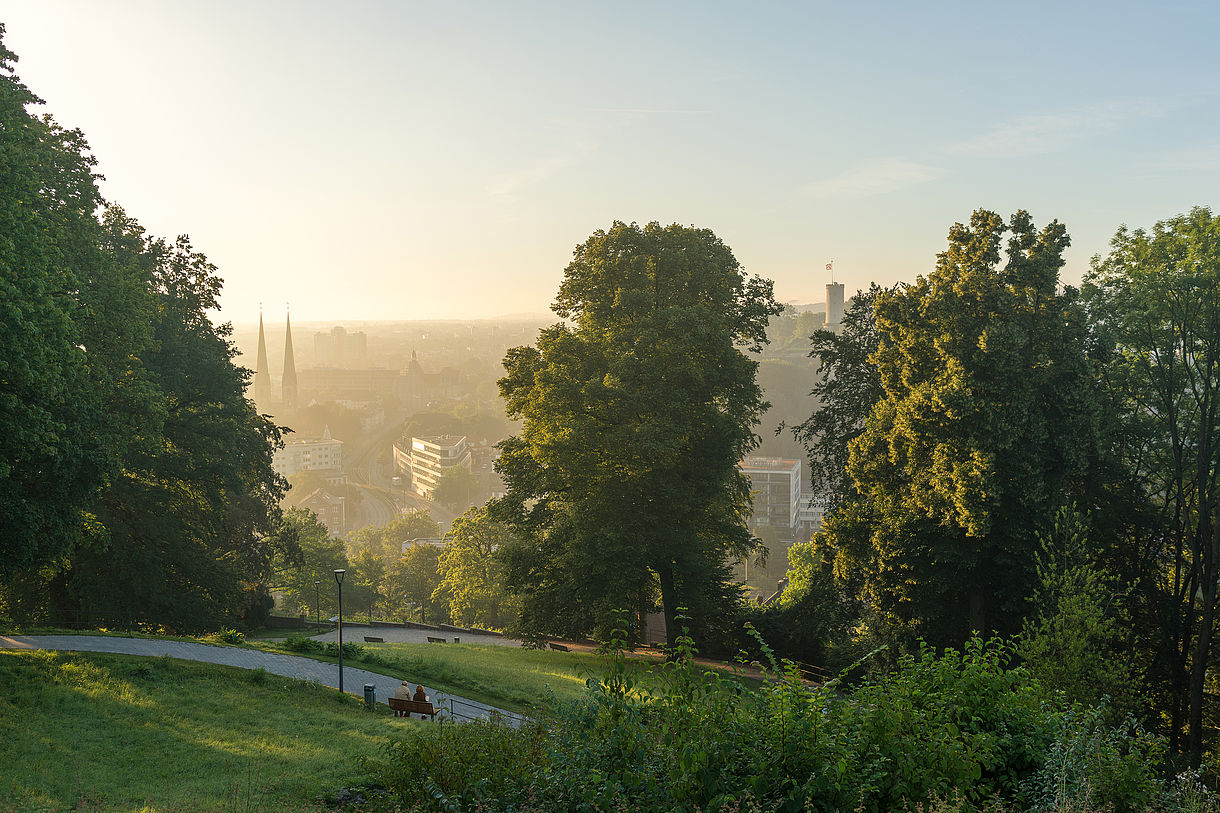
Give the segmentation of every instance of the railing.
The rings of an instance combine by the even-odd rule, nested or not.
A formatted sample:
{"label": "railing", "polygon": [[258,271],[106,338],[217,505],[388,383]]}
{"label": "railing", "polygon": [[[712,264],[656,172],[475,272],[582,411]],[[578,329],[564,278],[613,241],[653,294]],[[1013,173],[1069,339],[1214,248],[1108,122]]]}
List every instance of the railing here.
{"label": "railing", "polygon": [[[444,703],[450,716],[456,719],[469,721],[493,719],[497,718],[513,727],[519,727],[527,721],[526,717],[515,713],[499,710],[490,710],[486,707],[453,697],[447,697]],[[459,709],[459,707],[470,710],[471,714]]]}

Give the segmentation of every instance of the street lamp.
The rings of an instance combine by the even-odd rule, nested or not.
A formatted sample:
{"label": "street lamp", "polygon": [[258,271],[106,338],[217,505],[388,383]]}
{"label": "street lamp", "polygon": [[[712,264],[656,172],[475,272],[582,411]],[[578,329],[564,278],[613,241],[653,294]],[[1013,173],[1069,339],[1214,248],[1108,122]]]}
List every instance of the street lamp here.
{"label": "street lamp", "polygon": [[316,624],[320,626],[320,581],[315,580],[315,604]]}
{"label": "street lamp", "polygon": [[344,569],[335,569],[334,574],[335,580],[338,587],[338,625],[337,629],[339,658],[339,691],[343,693],[343,665],[342,642],[342,583],[346,570]]}

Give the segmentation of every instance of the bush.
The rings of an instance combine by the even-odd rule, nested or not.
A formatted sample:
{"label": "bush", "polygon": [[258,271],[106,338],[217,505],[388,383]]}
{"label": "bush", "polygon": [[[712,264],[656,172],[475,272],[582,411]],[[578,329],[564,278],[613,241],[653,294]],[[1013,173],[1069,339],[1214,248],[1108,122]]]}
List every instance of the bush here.
{"label": "bush", "polygon": [[549,721],[520,730],[494,726],[444,726],[413,732],[389,745],[376,777],[409,807],[494,810],[621,809],[666,811],[677,810],[1014,810],[1027,804],[1038,810],[1146,810],[1159,792],[1152,772],[1161,754],[1161,742],[1132,726],[1108,726],[1105,708],[1065,707],[1060,695],[1048,692],[1023,669],[1009,669],[1010,649],[997,641],[971,640],[962,651],[947,650],[939,656],[927,648],[901,659],[890,674],[866,680],[850,694],[840,693],[836,680],[820,687],[805,684],[794,664],[778,661],[759,636],[757,645],[769,664],[761,687],[695,666],[693,641],[680,637],[670,662],[644,674],[627,663],[623,636],[612,641],[606,673],[590,680],[582,700],[557,710]]}

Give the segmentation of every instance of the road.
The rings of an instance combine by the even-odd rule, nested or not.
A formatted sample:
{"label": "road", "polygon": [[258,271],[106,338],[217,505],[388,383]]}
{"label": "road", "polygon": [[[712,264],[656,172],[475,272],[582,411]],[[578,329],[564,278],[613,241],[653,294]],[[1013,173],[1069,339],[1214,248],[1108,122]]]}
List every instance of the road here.
{"label": "road", "polygon": [[385,426],[344,450],[344,468],[352,485],[359,489],[362,499],[356,511],[358,516],[349,522],[353,530],[368,526],[381,526],[387,524],[402,512],[412,510],[424,510],[444,528],[448,528],[457,514],[434,502],[420,497],[401,487],[393,487],[390,480],[394,473],[391,448],[401,427],[401,416],[387,416]]}

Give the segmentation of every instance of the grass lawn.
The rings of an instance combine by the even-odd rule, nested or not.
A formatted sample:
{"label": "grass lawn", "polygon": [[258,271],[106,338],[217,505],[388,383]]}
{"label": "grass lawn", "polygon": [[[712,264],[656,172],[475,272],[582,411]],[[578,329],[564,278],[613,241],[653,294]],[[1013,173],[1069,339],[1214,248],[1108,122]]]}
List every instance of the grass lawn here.
{"label": "grass lawn", "polygon": [[380,644],[363,644],[364,650],[383,662],[362,667],[423,684],[430,690],[434,688],[517,712],[528,713],[545,708],[548,702],[548,689],[561,701],[573,700],[584,691],[586,678],[591,674],[601,676],[606,659],[602,656],[587,653],[534,650],[493,645],[384,643]]}
{"label": "grass lawn", "polygon": [[355,697],[341,697],[334,690],[255,671],[171,659],[44,651],[0,651],[0,813],[39,811],[313,810],[317,799],[334,795],[342,786],[361,782],[356,757],[374,753],[390,734],[407,725],[429,725],[393,718],[385,707],[370,713]]}

